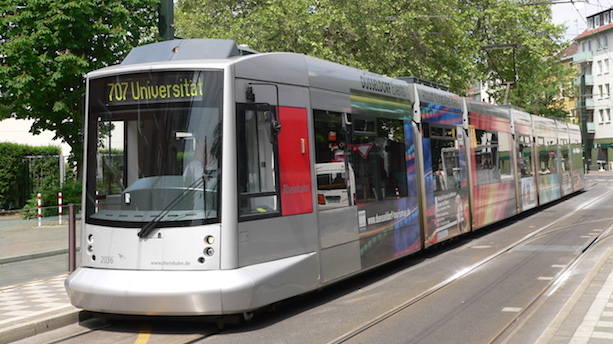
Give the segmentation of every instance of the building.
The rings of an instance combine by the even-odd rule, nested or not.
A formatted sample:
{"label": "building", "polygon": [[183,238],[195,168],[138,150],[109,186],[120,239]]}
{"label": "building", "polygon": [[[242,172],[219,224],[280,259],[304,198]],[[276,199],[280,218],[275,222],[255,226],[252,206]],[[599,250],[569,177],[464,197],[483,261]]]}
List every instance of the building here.
{"label": "building", "polygon": [[55,133],[48,131],[44,131],[38,135],[34,135],[29,131],[34,120],[25,120],[12,118],[8,118],[0,121],[0,142],[7,142],[30,145],[31,146],[47,146],[51,145],[61,147],[62,155],[67,156],[71,154],[71,147],[60,140],[54,140]]}
{"label": "building", "polygon": [[[566,86],[565,89],[560,90],[561,98],[563,102],[563,107],[567,114],[569,122],[576,124],[580,124],[580,111],[576,111],[577,104],[576,104],[579,99],[576,96],[577,93],[575,89],[580,86],[580,78],[575,78],[574,82]],[[578,47],[577,42],[573,41],[563,54],[562,58],[560,60],[564,68],[570,68],[575,70],[575,74],[577,74],[577,67],[574,63],[573,58],[576,53],[577,55]]]}
{"label": "building", "polygon": [[573,63],[576,67],[579,75],[575,82],[579,89],[579,100],[574,110],[582,124],[585,132],[586,156],[590,170],[601,169],[613,169],[613,152],[611,151],[613,142],[613,129],[612,116],[613,100],[611,96],[611,87],[613,87],[613,45],[613,7],[587,17],[588,29],[575,38],[577,45],[577,52],[573,57]]}

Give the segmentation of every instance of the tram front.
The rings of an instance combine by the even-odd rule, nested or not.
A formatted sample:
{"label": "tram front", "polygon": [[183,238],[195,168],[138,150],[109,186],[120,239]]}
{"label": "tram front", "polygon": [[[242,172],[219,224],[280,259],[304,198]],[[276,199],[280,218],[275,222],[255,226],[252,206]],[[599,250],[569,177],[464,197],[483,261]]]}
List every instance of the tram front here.
{"label": "tram front", "polygon": [[[180,70],[125,73],[92,73],[88,78],[88,109],[86,121],[86,153],[84,193],[84,222],[82,234],[81,265],[66,281],[66,287],[74,306],[94,311],[130,314],[202,314],[223,312],[219,295],[222,283],[228,283],[227,276],[215,276],[220,267],[220,169],[222,138],[223,70],[184,71]],[[194,270],[211,272],[206,274],[193,274]]]}

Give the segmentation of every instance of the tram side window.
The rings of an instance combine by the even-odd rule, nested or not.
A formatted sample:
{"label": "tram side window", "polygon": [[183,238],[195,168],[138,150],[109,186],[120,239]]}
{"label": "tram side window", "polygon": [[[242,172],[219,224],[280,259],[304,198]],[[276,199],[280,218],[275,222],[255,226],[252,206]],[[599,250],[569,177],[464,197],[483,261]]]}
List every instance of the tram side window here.
{"label": "tram side window", "polygon": [[538,137],[539,148],[538,165],[539,170],[539,174],[543,175],[557,172],[556,161],[556,155],[555,151],[557,148],[553,139],[544,137]]}
{"label": "tram side window", "polygon": [[561,140],[560,141],[560,146],[562,153],[562,165],[561,167],[563,171],[569,171],[571,170],[569,152],[569,144],[568,140],[564,139],[563,139]]}
{"label": "tram side window", "polygon": [[363,203],[408,196],[404,136],[404,128],[402,120],[382,118],[354,118],[353,120],[352,155],[353,168],[356,176],[356,203]]}
{"label": "tram side window", "polygon": [[318,210],[323,210],[352,205],[354,204],[355,186],[355,179],[351,163],[346,159],[347,137],[347,124],[344,119],[349,115],[338,112],[319,110],[314,110],[315,156],[316,162]]}
{"label": "tram side window", "polygon": [[125,151],[123,146],[124,140],[124,121],[99,121],[99,132],[101,137],[98,143],[99,146],[97,154],[97,191],[103,196],[120,194],[125,188]]}
{"label": "tram side window", "polygon": [[241,216],[252,215],[278,214],[279,211],[276,174],[275,167],[277,162],[274,144],[275,140],[271,138],[271,131],[266,127],[270,125],[270,111],[264,111],[248,109],[239,109],[237,122],[238,130],[237,136],[238,154],[239,202],[239,212]]}
{"label": "tram side window", "polygon": [[517,146],[518,158],[517,167],[519,172],[522,177],[533,176],[532,165],[532,145],[529,136],[524,135],[520,135],[518,141],[518,148]]}
{"label": "tram side window", "polygon": [[512,180],[511,151],[511,145],[510,134],[506,132],[502,132],[482,130],[475,130],[475,138],[477,145],[475,148],[475,157],[477,180],[477,185],[483,185],[508,180]]}
{"label": "tram side window", "polygon": [[430,143],[432,155],[433,191],[440,191],[456,189],[461,187],[461,182],[460,159],[458,147],[456,140],[456,129],[449,127],[430,126]]}

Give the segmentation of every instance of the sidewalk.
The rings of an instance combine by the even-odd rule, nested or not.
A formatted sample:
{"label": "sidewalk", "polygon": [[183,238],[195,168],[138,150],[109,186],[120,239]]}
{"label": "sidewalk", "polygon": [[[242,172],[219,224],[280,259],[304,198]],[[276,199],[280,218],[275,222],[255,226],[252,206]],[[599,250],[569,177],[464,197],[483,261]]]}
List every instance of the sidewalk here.
{"label": "sidewalk", "polygon": [[[60,225],[57,217],[44,219],[39,228],[37,219],[29,220],[21,220],[20,215],[10,215],[8,216],[0,216],[0,265],[8,264],[14,262],[45,257],[64,253],[68,252],[68,216],[63,217],[62,225]],[[77,238],[78,236],[80,221],[77,221]]]}
{"label": "sidewalk", "polygon": [[[0,344],[8,343],[71,324],[88,317],[88,313],[74,307],[70,303],[63,284],[68,273],[57,276],[35,280],[25,283],[0,287]],[[0,265],[63,254],[68,252],[68,220],[66,216],[60,226],[57,217],[44,219],[40,228],[36,219],[24,221],[18,215],[0,216]],[[80,223],[77,222],[77,231]]]}
{"label": "sidewalk", "polygon": [[81,311],[70,304],[68,297],[64,288],[64,281],[68,274],[37,280],[26,283],[0,288],[0,344],[8,343],[72,324],[90,317],[89,313]]}
{"label": "sidewalk", "polygon": [[[538,343],[596,343],[613,342],[613,247],[599,256],[598,262],[586,267],[589,271],[571,297],[564,301],[564,305],[542,334]],[[0,344],[8,343],[33,336],[40,333],[66,326],[91,317],[90,313],[73,307],[70,303],[63,284],[68,273],[61,275],[4,287],[0,287]],[[68,219],[62,227],[57,224],[57,220],[44,222],[43,226],[18,224],[20,221],[0,217],[0,265],[23,260],[60,254],[68,251]],[[586,189],[596,184],[613,188],[613,171],[591,171],[586,177]],[[574,274],[570,278],[579,278]]]}

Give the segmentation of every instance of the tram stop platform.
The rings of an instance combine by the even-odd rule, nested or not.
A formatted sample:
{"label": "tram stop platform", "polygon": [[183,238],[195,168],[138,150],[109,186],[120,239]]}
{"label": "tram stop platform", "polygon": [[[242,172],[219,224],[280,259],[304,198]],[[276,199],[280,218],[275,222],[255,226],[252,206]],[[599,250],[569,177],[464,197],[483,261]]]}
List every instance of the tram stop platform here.
{"label": "tram stop platform", "polygon": [[[570,274],[568,284],[577,285],[569,297],[542,301],[558,303],[555,316],[545,317],[534,315],[524,323],[530,323],[526,331],[538,331],[538,343],[602,343],[613,342],[613,244],[609,244],[585,261],[587,274]],[[28,282],[0,287],[0,344],[11,343],[78,322],[92,317],[91,313],[78,309],[71,305],[64,287],[64,281],[68,273],[34,280]],[[0,225],[0,266],[26,260],[55,255],[67,252],[66,234],[47,230],[41,239],[41,231],[37,232],[37,245],[31,245],[32,233],[28,230],[16,230]],[[609,171],[602,172],[592,171],[586,175],[587,187],[606,184],[613,188],[613,172]],[[502,342],[517,343],[521,341],[523,329],[518,329],[509,340]],[[580,279],[571,282],[573,278]],[[531,338],[536,338],[532,332]]]}

